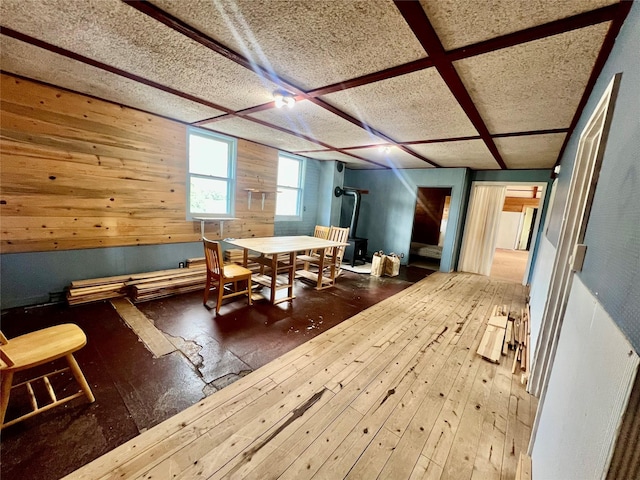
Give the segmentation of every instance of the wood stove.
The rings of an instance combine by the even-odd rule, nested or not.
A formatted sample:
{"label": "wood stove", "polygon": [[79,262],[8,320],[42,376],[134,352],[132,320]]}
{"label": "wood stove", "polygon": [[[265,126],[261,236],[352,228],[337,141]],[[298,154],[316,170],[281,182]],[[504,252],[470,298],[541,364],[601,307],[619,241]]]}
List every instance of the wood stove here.
{"label": "wood stove", "polygon": [[362,190],[351,187],[343,187],[345,188],[336,187],[334,192],[336,196],[346,195],[354,197],[354,204],[351,221],[348,241],[349,245],[346,247],[344,255],[345,261],[349,262],[351,266],[355,266],[356,262],[366,263],[367,247],[368,239],[355,236],[356,232],[359,214],[361,199],[361,195],[368,193],[368,190]]}

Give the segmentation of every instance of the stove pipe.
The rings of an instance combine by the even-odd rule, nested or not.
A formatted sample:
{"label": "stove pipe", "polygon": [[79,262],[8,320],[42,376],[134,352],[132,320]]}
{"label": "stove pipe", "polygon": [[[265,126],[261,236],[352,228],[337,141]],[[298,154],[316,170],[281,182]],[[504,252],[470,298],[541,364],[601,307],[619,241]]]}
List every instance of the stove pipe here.
{"label": "stove pipe", "polygon": [[340,197],[342,195],[348,195],[354,197],[354,204],[350,226],[350,231],[349,238],[357,238],[356,233],[357,226],[359,215],[360,206],[361,200],[361,194],[359,190],[351,187],[343,187],[345,188],[335,187],[335,193],[336,197]]}

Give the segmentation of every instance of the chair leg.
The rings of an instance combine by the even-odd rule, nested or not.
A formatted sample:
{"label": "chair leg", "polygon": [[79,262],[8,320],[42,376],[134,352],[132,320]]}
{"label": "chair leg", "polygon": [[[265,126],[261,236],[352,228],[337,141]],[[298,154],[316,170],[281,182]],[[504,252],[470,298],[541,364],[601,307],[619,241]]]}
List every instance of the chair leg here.
{"label": "chair leg", "polygon": [[13,378],[13,371],[3,372],[1,382],[0,412],[0,426],[4,425],[5,415],[8,407],[9,399]]}
{"label": "chair leg", "polygon": [[224,291],[224,283],[221,278],[218,285],[218,295],[216,307],[216,314],[218,314],[222,303]]}
{"label": "chair leg", "polygon": [[247,291],[248,299],[248,305],[251,306],[252,304],[252,286],[251,279],[250,277],[247,281],[247,287],[248,293]]}
{"label": "chair leg", "polygon": [[208,302],[211,285],[211,278],[209,274],[210,273],[207,273],[207,277],[205,289],[204,294],[203,303],[206,307],[207,302]]}
{"label": "chair leg", "polygon": [[77,362],[71,353],[66,356],[66,357],[72,373],[78,383],[88,399],[90,403],[94,403],[95,398]]}

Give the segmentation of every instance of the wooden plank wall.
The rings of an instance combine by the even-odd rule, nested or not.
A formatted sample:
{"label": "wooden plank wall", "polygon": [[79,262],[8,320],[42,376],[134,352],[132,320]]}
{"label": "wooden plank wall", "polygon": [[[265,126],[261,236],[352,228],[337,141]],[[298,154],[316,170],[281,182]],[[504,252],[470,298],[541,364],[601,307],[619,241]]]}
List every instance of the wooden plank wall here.
{"label": "wooden plank wall", "polygon": [[[7,75],[1,75],[0,85],[2,101],[0,115],[0,152],[2,160],[0,178],[1,252],[8,253],[62,250],[200,241],[200,222],[186,221],[186,125],[126,107]],[[242,237],[274,235],[275,194],[268,194],[263,211],[259,199],[255,198],[249,211],[246,188],[276,191],[277,150],[240,140],[238,150],[235,221],[225,221],[224,236]],[[218,222],[206,222],[206,236],[219,239]]]}
{"label": "wooden plank wall", "polygon": [[508,212],[524,212],[527,207],[539,208],[540,199],[536,198],[508,197],[506,197],[503,207],[503,211]]}

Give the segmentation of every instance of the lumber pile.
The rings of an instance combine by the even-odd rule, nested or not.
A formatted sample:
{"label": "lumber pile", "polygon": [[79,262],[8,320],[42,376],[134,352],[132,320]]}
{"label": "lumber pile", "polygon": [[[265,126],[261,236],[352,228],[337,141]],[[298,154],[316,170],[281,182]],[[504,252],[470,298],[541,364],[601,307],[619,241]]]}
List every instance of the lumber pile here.
{"label": "lumber pile", "polygon": [[206,267],[194,267],[185,269],[177,269],[169,271],[157,272],[151,273],[162,273],[159,275],[155,274],[127,282],[127,286],[130,287],[130,297],[136,303],[173,295],[204,289],[206,284]]}
{"label": "lumber pile", "polygon": [[204,289],[206,281],[206,269],[205,265],[195,266],[188,268],[174,269],[127,275],[116,276],[74,281],[70,285],[66,297],[69,305],[76,305],[103,300],[128,296],[135,302],[139,302],[181,293]]}
{"label": "lumber pile", "polygon": [[126,296],[126,287],[125,282],[126,278],[118,277],[109,277],[112,279],[95,279],[96,283],[90,280],[72,282],[71,286],[67,291],[66,298],[69,305],[75,305],[109,299],[118,298]]}
{"label": "lumber pile", "polygon": [[528,303],[521,311],[520,318],[514,323],[512,339],[512,347],[515,351],[512,369],[512,373],[516,373],[519,367],[522,373],[521,378],[521,383],[526,384],[529,378],[530,366],[530,351],[529,347],[530,343],[530,311]]}
{"label": "lumber pile", "polygon": [[205,257],[199,257],[195,258],[190,258],[186,260],[186,264],[187,268],[199,268],[205,266],[206,266],[206,261]]}
{"label": "lumber pile", "polygon": [[243,261],[244,249],[229,249],[224,252],[224,259],[225,263],[234,263],[239,265],[243,265]]}
{"label": "lumber pile", "polygon": [[499,363],[500,357],[503,352],[503,345],[505,341],[506,331],[508,327],[508,310],[506,305],[502,306],[495,305],[487,324],[485,332],[478,348],[477,353],[488,360],[495,363]]}
{"label": "lumber pile", "polygon": [[477,351],[479,355],[494,363],[500,363],[501,355],[507,356],[510,350],[514,350],[512,373],[516,374],[519,369],[521,376],[521,383],[526,384],[529,378],[530,364],[530,315],[529,304],[517,314],[508,311],[506,306],[494,306],[485,331]]}

